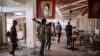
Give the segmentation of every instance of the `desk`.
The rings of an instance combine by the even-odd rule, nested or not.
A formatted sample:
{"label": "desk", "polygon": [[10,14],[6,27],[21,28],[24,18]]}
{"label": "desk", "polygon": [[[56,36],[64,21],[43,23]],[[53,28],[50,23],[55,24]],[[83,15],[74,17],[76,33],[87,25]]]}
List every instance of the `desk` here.
{"label": "desk", "polygon": [[75,43],[76,39],[80,36],[74,35],[73,34],[72,38],[71,46],[72,50],[75,50],[79,48],[75,48]]}
{"label": "desk", "polygon": [[100,50],[100,38],[94,38],[93,44],[95,49],[96,49]]}

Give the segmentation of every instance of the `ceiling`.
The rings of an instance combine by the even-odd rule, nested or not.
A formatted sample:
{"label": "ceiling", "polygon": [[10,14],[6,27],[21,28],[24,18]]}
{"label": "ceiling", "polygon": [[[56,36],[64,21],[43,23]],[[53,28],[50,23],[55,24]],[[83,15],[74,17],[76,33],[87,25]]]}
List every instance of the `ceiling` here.
{"label": "ceiling", "polygon": [[[84,12],[87,8],[87,4],[88,4],[87,0],[56,0],[56,5],[59,10],[64,17],[64,18],[68,19],[67,18],[73,17],[72,18],[76,17],[81,14],[83,13],[86,14]],[[0,0],[0,4],[1,4],[4,6],[17,6],[20,5],[18,6],[26,4],[26,0]],[[72,12],[71,15],[69,11],[70,11],[70,8]],[[28,1],[29,1],[30,0],[28,0]],[[2,2],[3,2],[4,3],[2,3]]]}
{"label": "ceiling", "polygon": [[0,5],[5,6],[17,6],[20,5],[18,6],[26,4],[26,0],[0,0]]}
{"label": "ceiling", "polygon": [[[56,5],[57,7],[60,11],[64,17],[64,18],[68,19],[66,18],[72,18],[76,17],[84,12],[87,8],[88,3],[87,0],[56,0]],[[70,13],[70,9],[72,12],[73,13]]]}

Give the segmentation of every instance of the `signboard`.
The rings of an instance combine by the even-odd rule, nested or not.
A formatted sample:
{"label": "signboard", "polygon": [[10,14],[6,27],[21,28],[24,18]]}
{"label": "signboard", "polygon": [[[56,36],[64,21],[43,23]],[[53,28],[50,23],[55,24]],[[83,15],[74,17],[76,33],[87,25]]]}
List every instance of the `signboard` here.
{"label": "signboard", "polygon": [[91,18],[100,18],[100,0],[88,0],[88,9],[89,9],[88,13],[88,17]]}

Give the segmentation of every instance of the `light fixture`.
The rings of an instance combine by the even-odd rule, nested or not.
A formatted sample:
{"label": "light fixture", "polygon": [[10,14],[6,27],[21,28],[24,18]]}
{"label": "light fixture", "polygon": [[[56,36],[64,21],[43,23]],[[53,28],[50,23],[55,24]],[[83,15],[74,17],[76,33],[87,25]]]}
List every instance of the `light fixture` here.
{"label": "light fixture", "polygon": [[71,21],[71,19],[72,11],[70,7],[69,12],[69,18],[70,16],[69,21]]}
{"label": "light fixture", "polygon": [[22,16],[24,14],[21,12],[17,12],[13,14],[17,16]]}
{"label": "light fixture", "polygon": [[72,11],[71,8],[69,12],[70,12],[71,15]]}

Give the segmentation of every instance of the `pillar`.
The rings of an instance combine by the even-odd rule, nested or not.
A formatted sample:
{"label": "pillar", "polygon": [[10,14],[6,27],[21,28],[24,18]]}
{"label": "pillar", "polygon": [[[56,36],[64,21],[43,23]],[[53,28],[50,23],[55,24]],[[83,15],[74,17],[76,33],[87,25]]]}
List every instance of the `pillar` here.
{"label": "pillar", "polygon": [[26,44],[27,42],[27,47],[32,48],[36,47],[35,46],[35,39],[36,35],[35,37],[35,31],[33,30],[37,30],[35,28],[35,24],[32,20],[34,16],[34,12],[35,14],[34,10],[34,6],[35,0],[28,0],[25,2],[29,1],[28,2],[26,5],[26,38],[27,36],[26,40],[27,38],[26,42],[27,40]]}

